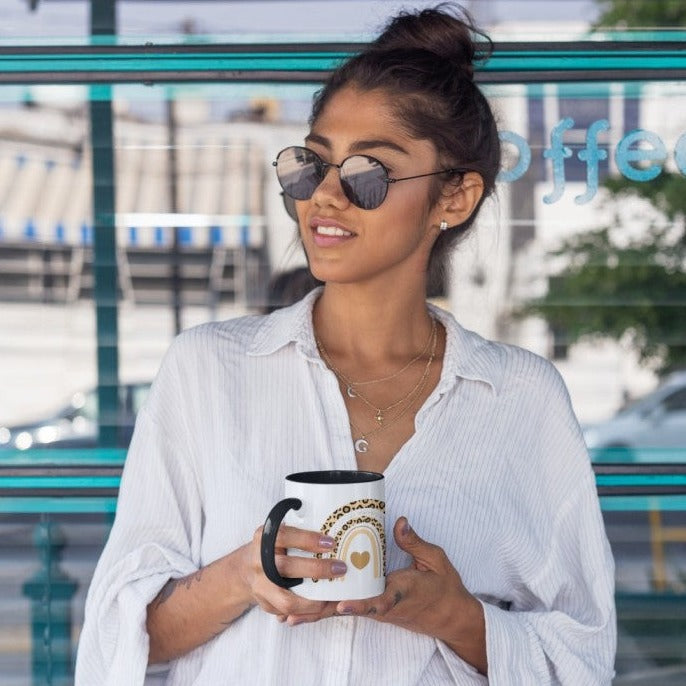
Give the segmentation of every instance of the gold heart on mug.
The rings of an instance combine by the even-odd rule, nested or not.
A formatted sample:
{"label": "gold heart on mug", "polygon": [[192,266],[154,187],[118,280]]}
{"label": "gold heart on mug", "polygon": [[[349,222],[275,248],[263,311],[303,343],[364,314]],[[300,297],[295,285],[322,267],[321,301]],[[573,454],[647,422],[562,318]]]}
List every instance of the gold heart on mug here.
{"label": "gold heart on mug", "polygon": [[362,569],[368,564],[370,559],[370,555],[368,551],[365,551],[361,553],[356,552],[352,552],[350,558],[353,565],[358,569]]}

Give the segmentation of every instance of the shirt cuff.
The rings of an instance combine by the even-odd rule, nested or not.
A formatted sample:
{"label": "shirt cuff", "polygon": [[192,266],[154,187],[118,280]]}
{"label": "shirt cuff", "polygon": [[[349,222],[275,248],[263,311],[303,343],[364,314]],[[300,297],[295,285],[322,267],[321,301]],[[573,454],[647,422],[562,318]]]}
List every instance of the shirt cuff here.
{"label": "shirt cuff", "polygon": [[488,683],[492,686],[506,686],[512,684],[536,684],[542,686],[552,683],[546,657],[541,647],[536,634],[526,618],[525,614],[505,610],[480,600],[484,609],[488,671]]}
{"label": "shirt cuff", "polygon": [[[442,641],[436,638],[437,647],[445,662],[455,684],[461,685],[467,683],[476,686],[488,686],[489,682],[488,678],[478,672],[478,670],[458,656],[455,652]],[[469,681],[466,681],[466,677],[469,677]]]}

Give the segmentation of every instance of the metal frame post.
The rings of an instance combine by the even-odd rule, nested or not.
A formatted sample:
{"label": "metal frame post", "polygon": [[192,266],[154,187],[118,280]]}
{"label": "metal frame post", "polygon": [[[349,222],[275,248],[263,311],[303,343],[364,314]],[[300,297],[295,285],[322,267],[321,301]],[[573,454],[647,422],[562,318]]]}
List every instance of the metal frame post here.
{"label": "metal frame post", "polygon": [[[113,122],[111,102],[111,85],[92,86],[89,102],[91,135],[93,180],[93,249],[94,298],[96,310],[98,394],[99,414],[99,445],[103,447],[116,446],[118,438],[118,397],[119,393],[118,350],[118,307],[115,211],[115,184]],[[91,36],[114,36],[116,32],[116,0],[91,0]]]}

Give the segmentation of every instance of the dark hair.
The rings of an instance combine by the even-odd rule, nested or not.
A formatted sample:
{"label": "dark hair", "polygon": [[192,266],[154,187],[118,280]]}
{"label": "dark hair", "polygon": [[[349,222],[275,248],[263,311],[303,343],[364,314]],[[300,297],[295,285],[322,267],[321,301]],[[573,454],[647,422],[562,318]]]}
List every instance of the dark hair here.
{"label": "dark hair", "polygon": [[[492,41],[478,29],[466,11],[451,3],[443,3],[433,8],[415,12],[401,12],[389,22],[379,37],[362,52],[351,58],[334,71],[314,98],[310,124],[315,122],[333,96],[346,86],[353,86],[363,91],[382,90],[391,95],[396,116],[412,136],[433,141],[439,154],[439,164],[467,168],[480,174],[484,184],[483,196],[471,216],[460,225],[440,233],[433,246],[429,266],[429,284],[442,280],[448,251],[467,231],[472,224],[484,200],[494,191],[496,177],[500,168],[500,145],[496,123],[489,104],[473,79],[474,65],[487,59],[492,51]],[[432,202],[438,201],[446,176],[438,176],[432,187]]]}

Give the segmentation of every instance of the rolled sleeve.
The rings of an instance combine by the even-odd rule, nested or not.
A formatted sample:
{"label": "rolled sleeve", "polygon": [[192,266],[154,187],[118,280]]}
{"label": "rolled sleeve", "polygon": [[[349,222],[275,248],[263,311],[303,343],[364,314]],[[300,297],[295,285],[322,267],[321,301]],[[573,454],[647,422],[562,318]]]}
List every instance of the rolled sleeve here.
{"label": "rolled sleeve", "polygon": [[80,636],[75,679],[77,686],[134,685],[143,683],[148,662],[149,639],[146,629],[147,607],[168,579],[189,575],[200,567],[199,541],[202,522],[202,508],[191,448],[174,425],[176,386],[173,376],[163,369],[153,387],[148,404],[140,411],[123,472],[114,525],[97,566],[87,595],[84,625]]}
{"label": "rolled sleeve", "polygon": [[593,485],[587,484],[557,519],[549,557],[538,578],[531,583],[531,591],[538,599],[538,606],[534,610],[514,608],[508,611],[484,602],[489,681],[494,686],[516,683],[577,685],[584,684],[595,686],[610,684],[614,673],[613,665],[616,648],[616,619],[614,601],[614,565],[605,535]]}

